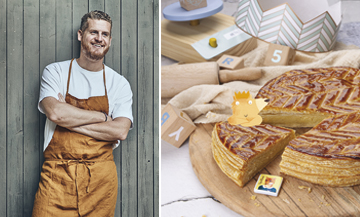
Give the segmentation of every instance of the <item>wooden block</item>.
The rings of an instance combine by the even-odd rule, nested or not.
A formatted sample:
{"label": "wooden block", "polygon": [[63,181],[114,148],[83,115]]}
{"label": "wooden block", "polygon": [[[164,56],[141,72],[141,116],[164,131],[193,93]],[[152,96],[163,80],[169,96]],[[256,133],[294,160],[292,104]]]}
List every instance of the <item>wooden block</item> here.
{"label": "wooden block", "polygon": [[180,22],[176,22],[165,19],[161,20],[161,54],[176,61],[187,63],[192,63],[210,61],[216,61],[224,54],[236,56],[240,56],[256,48],[257,44],[257,38],[251,38],[238,45],[231,48],[209,60],[204,59],[191,45],[222,30],[234,25],[234,17],[229,16],[221,13],[216,14],[200,20],[200,24],[196,26],[190,26],[188,21]]}
{"label": "wooden block", "polygon": [[207,1],[205,0],[180,0],[180,3],[181,7],[189,11],[192,10],[200,8],[208,6],[207,5]]}
{"label": "wooden block", "polygon": [[239,57],[228,55],[224,55],[220,57],[217,62],[219,66],[219,67],[227,69],[231,69],[231,70],[235,69],[239,69],[244,68],[244,59]]}
{"label": "wooden block", "polygon": [[188,115],[179,109],[175,107],[168,103],[162,110],[161,121],[161,138],[167,142],[178,148],[179,148],[195,129],[196,127]]}
{"label": "wooden block", "polygon": [[290,47],[271,43],[269,46],[268,51],[267,51],[264,63],[265,66],[271,66],[286,65],[290,65],[293,63],[295,56],[296,51]]}

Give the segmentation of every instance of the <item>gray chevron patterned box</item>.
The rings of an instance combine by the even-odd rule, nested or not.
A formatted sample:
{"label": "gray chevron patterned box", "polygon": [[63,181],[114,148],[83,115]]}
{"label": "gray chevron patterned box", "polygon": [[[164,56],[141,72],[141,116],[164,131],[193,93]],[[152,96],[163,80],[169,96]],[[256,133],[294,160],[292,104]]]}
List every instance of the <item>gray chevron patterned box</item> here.
{"label": "gray chevron patterned box", "polygon": [[237,11],[235,15],[235,21],[238,27],[252,36],[271,43],[284,45],[300,51],[319,52],[324,52],[332,50],[336,41],[337,34],[341,23],[341,1],[333,0],[301,0],[303,1],[291,0],[286,1],[278,0],[239,0]]}

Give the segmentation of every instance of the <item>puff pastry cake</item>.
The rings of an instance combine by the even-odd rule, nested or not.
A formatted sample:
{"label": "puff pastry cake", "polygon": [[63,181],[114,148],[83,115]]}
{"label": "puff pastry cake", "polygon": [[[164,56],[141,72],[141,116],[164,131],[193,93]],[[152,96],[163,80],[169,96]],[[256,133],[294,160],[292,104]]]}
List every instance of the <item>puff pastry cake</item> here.
{"label": "puff pastry cake", "polygon": [[268,125],[258,125],[251,127],[244,127],[240,125],[232,125],[226,122],[220,122],[215,124],[212,133],[212,147],[213,157],[222,171],[238,185],[242,187],[255,175],[275,158],[282,153],[286,145],[295,137],[294,130]]}
{"label": "puff pastry cake", "polygon": [[324,119],[332,115],[349,113],[360,109],[360,69],[344,67],[331,67],[329,68],[323,68],[300,70],[293,70],[285,73],[278,77],[271,80],[262,87],[255,98],[266,98],[270,100],[268,105],[259,113],[263,119],[263,123],[287,127],[312,127],[319,123]]}
{"label": "puff pastry cake", "polygon": [[280,172],[309,182],[326,186],[339,187],[350,186],[360,184],[360,114],[356,112],[345,114],[332,116],[326,119],[306,133],[292,140],[286,148],[282,156],[282,160],[280,164]]}

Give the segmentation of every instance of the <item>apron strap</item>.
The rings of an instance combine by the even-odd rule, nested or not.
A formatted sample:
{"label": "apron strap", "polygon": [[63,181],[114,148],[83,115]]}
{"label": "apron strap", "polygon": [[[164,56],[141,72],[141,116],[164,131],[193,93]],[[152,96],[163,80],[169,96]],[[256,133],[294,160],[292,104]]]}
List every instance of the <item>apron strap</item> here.
{"label": "apron strap", "polygon": [[[68,94],[69,90],[70,77],[71,75],[72,63],[74,59],[75,58],[73,58],[70,63],[68,75],[67,88],[66,95]],[[104,83],[105,93],[106,98],[107,96],[107,90],[106,85],[105,72],[105,68],[103,63],[103,77]]]}
{"label": "apron strap", "polygon": [[70,63],[68,75],[67,87],[66,96],[68,94],[69,88],[70,78],[72,66],[72,61],[73,63],[74,58],[73,58]]}
{"label": "apron strap", "polygon": [[106,81],[105,76],[105,68],[103,63],[103,78],[104,82],[105,94],[106,98],[108,98],[107,95]]}

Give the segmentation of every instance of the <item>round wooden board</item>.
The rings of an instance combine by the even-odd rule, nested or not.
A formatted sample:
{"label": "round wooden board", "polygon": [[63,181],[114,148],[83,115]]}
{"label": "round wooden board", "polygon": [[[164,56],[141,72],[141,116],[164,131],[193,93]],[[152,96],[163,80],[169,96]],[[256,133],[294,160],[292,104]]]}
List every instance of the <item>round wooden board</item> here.
{"label": "round wooden board", "polygon": [[[291,177],[282,175],[284,178],[281,190],[280,191],[278,197],[269,196],[260,194],[255,194],[253,190],[260,173],[276,175],[280,175],[280,171],[279,164],[281,160],[281,156],[278,157],[259,173],[249,182],[242,188],[238,186],[220,170],[212,156],[211,143],[211,133],[213,128],[213,124],[199,124],[191,136],[189,143],[189,151],[193,169],[198,178],[203,185],[209,192],[213,196],[223,204],[234,211],[245,216],[343,216],[360,216],[360,186],[341,188],[337,188],[325,187],[313,184]],[[299,189],[298,186],[307,186],[311,188],[310,194],[307,189]],[[251,199],[251,195],[256,195],[256,200]]]}

